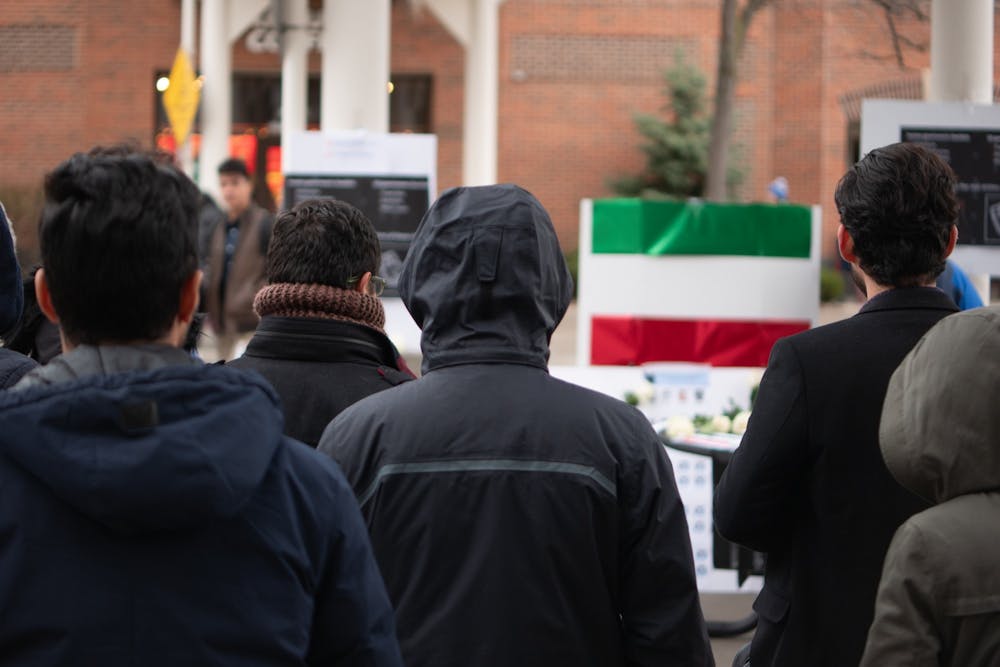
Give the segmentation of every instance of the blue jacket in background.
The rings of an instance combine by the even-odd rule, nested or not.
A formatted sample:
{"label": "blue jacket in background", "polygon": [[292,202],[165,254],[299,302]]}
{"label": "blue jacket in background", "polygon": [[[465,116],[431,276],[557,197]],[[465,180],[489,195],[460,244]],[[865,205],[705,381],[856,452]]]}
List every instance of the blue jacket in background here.
{"label": "blue jacket in background", "polygon": [[357,665],[400,665],[393,616],[353,493],[335,463],[285,436],[275,392],[258,376],[216,366],[198,365],[98,375],[0,393],[0,665],[145,665],[237,665],[246,666]]}
{"label": "blue jacket in background", "polygon": [[944,271],[938,277],[936,283],[937,287],[946,293],[956,304],[961,311],[980,307],[984,305],[977,291],[964,271],[954,261],[948,260]]}

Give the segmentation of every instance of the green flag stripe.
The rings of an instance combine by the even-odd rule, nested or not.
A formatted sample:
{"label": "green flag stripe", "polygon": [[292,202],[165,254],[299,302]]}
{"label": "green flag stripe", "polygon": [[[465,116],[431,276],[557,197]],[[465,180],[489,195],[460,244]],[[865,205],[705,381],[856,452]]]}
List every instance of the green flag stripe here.
{"label": "green flag stripe", "polygon": [[593,201],[593,253],[598,254],[610,253],[660,255],[729,255],[809,258],[811,238],[811,210],[806,206],[757,204],[741,205],[698,202],[654,201],[635,199],[607,199]]}

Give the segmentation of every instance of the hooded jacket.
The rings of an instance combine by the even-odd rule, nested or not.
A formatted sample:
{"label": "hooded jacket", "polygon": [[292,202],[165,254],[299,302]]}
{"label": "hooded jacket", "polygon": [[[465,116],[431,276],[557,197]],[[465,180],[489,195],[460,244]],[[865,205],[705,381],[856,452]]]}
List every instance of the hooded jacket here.
{"label": "hooded jacket", "polygon": [[216,366],[195,365],[183,351],[161,346],[79,348],[28,375],[14,391],[0,393],[0,640],[0,664],[27,667],[38,665],[399,665],[392,615],[351,490],[336,466],[307,447],[282,436],[282,417],[273,390],[258,376]]}
{"label": "hooded jacket", "polygon": [[1000,393],[1000,307],[970,310],[944,319],[922,339],[892,376],[883,408],[880,429],[880,445],[887,467],[900,484],[937,505],[910,518],[895,533],[885,563],[862,665],[986,667],[996,665],[1000,652],[1000,542],[996,537],[1000,518],[1000,415],[995,404]]}
{"label": "hooded jacket", "polygon": [[337,458],[358,495],[380,566],[396,610],[402,653],[409,667],[587,665],[710,665],[713,661],[699,605],[686,521],[669,461],[651,426],[639,412],[617,400],[552,378],[547,371],[550,337],[570,302],[572,285],[550,218],[535,197],[514,185],[447,190],[423,218],[405,260],[399,284],[402,299],[422,331],[423,377],[364,399],[342,413],[325,431],[319,448]]}

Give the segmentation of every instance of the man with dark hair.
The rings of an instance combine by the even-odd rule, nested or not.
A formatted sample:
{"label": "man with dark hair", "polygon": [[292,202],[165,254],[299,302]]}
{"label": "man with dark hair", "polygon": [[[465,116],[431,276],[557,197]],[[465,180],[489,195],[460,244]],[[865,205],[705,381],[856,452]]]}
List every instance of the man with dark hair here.
{"label": "man with dark hair", "polygon": [[220,366],[205,366],[179,348],[195,312],[201,275],[197,268],[196,225],[198,191],[183,174],[144,155],[111,150],[75,155],[48,175],[39,234],[44,267],[35,276],[40,308],[60,326],[65,354],[26,375],[12,391],[0,392],[0,484],[5,498],[0,508],[0,587],[4,592],[4,621],[0,628],[0,656],[7,665],[400,665],[392,614],[352,491],[335,465],[309,448],[282,435],[282,419],[276,395],[262,379]]}
{"label": "man with dark hair", "polygon": [[257,294],[253,308],[262,319],[243,356],[229,365],[256,370],[271,382],[282,400],[287,434],[315,447],[326,425],[346,407],[369,395],[414,378],[383,331],[385,313],[379,297],[384,283],[376,274],[380,263],[380,244],[373,225],[363,213],[348,203],[329,199],[304,201],[278,217],[268,253],[266,268],[267,285]]}
{"label": "man with dark hair", "polygon": [[226,223],[216,225],[212,233],[208,252],[205,297],[205,306],[215,338],[217,356],[221,359],[230,359],[239,340],[255,329],[258,320],[252,309],[254,296],[263,284],[265,258],[273,224],[273,215],[253,202],[253,185],[246,165],[241,159],[231,158],[223,162],[218,169],[221,191],[226,210]]}
{"label": "man with dark hair", "polygon": [[873,611],[882,562],[894,532],[908,517],[926,507],[926,503],[896,483],[887,470],[878,448],[879,417],[889,377],[907,353],[936,322],[957,310],[951,299],[933,285],[956,241],[959,204],[954,193],[956,180],[951,168],[932,152],[912,144],[896,144],[872,151],[848,171],[837,186],[835,201],[842,220],[837,235],[839,250],[868,299],[855,317],[780,340],[773,347],[747,430],[716,490],[715,521],[721,535],[768,555],[764,586],[754,605],[760,619],[748,652],[751,667],[854,665],[860,660]]}
{"label": "man with dark hair", "polygon": [[548,213],[531,194],[511,184],[447,190],[424,216],[405,260],[399,284],[402,300],[422,330],[423,378],[360,401],[342,412],[323,435],[320,448],[340,461],[361,502],[382,572],[397,610],[401,648],[409,667],[548,667],[552,665],[711,666],[713,660],[700,608],[686,518],[666,452],[645,416],[623,402],[552,378],[547,371],[550,339],[572,297],[572,282]]}

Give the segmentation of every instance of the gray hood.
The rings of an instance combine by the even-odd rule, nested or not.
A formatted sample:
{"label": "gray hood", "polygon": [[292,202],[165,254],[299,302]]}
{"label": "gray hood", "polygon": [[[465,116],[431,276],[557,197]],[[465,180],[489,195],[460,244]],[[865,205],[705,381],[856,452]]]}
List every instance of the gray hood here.
{"label": "gray hood", "polygon": [[565,313],[572,296],[572,281],[549,215],[534,196],[513,184],[451,189],[442,194],[425,215],[408,252],[398,286],[403,302],[422,331],[423,372],[444,366],[466,363],[517,363],[546,367],[549,354],[549,338]]}
{"label": "gray hood", "polygon": [[937,503],[968,493],[1000,490],[1000,413],[997,403],[1000,398],[1000,306],[967,311],[946,317],[926,334],[892,375],[883,407],[880,429],[880,445],[887,466],[899,483],[920,496]]}

